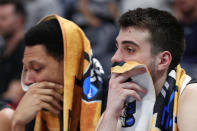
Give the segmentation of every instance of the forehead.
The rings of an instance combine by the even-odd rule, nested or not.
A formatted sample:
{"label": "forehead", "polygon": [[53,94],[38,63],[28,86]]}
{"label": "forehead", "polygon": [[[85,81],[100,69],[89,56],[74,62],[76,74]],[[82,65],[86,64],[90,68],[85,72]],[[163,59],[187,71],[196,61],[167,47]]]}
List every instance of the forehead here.
{"label": "forehead", "polygon": [[49,59],[53,59],[52,58],[46,51],[46,48],[42,45],[36,45],[34,46],[26,46],[25,49],[24,54],[23,63],[27,63],[33,61],[38,61],[42,62],[43,60],[43,62]]}
{"label": "forehead", "polygon": [[6,4],[4,5],[0,5],[0,14],[8,13],[7,14],[14,12],[14,5],[10,4]]}
{"label": "forehead", "polygon": [[132,41],[138,44],[148,42],[150,41],[150,34],[148,30],[144,29],[135,28],[131,27],[126,27],[128,28],[121,28],[118,36],[117,37],[117,42],[128,41]]}

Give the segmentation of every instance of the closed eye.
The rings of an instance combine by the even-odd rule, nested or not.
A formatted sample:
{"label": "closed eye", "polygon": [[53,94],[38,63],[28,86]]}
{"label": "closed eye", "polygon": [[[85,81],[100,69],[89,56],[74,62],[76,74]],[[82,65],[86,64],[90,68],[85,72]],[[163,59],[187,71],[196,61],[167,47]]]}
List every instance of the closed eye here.
{"label": "closed eye", "polygon": [[40,72],[41,70],[41,68],[37,68],[33,69],[35,72]]}

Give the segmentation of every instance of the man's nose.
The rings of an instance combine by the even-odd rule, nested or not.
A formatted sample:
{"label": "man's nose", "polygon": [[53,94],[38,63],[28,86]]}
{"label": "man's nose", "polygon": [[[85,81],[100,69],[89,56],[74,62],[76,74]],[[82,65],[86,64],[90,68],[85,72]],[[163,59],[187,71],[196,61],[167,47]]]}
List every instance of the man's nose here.
{"label": "man's nose", "polygon": [[115,53],[113,57],[112,56],[111,60],[112,63],[119,62],[123,62],[123,60],[122,53],[121,55],[119,48]]}
{"label": "man's nose", "polygon": [[27,72],[28,73],[24,73],[23,80],[25,85],[27,85],[27,86],[32,84],[35,83],[35,79],[32,74]]}

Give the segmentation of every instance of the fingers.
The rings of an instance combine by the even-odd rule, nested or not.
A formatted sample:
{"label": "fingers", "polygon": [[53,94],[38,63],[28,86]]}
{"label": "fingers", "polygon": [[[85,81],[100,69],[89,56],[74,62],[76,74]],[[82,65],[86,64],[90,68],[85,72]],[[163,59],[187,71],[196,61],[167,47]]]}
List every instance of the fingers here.
{"label": "fingers", "polygon": [[58,91],[63,89],[63,86],[59,84],[45,81],[43,82],[41,82],[37,83],[30,88],[27,93],[31,95],[30,98],[32,95],[37,102],[38,100],[38,104],[37,104],[39,108],[38,108],[39,110],[46,109],[51,112],[57,114],[59,113],[59,110],[62,110],[62,105],[58,102],[63,101],[63,97]]}
{"label": "fingers", "polygon": [[135,90],[136,92],[140,92],[146,94],[147,92],[147,90],[146,89],[141,87],[137,84],[133,82],[125,82],[127,83],[123,83],[119,86],[122,88],[126,89]]}
{"label": "fingers", "polygon": [[35,85],[34,86],[38,88],[43,88],[52,89],[56,89],[56,90],[64,88],[63,87],[63,86],[57,83],[50,82],[44,81],[42,82],[40,82]]}
{"label": "fingers", "polygon": [[126,98],[130,96],[131,97],[132,97],[137,100],[140,101],[142,100],[141,96],[134,90],[130,90],[126,89],[126,91],[125,89],[123,95],[125,96],[124,100],[126,100]]}
{"label": "fingers", "polygon": [[45,95],[52,96],[56,99],[60,101],[63,101],[63,96],[58,93],[58,92],[53,89],[40,89],[36,91],[38,92],[37,93],[41,95]]}
{"label": "fingers", "polygon": [[58,91],[58,90],[62,90],[63,88],[63,86],[59,84],[50,82],[41,82],[36,84],[28,91],[33,94],[45,95],[52,96],[58,100],[61,101],[63,101],[63,97],[62,96]]}
{"label": "fingers", "polygon": [[147,90],[146,89],[141,87],[135,83],[133,82],[127,82],[122,84],[121,84],[117,87],[114,86],[114,87],[109,88],[109,92],[114,91],[118,92],[117,97],[118,97],[119,95],[123,102],[124,101],[125,101],[128,96],[129,98],[129,96],[139,101],[143,100],[142,99],[140,95],[139,94],[141,93],[146,94],[147,92]]}
{"label": "fingers", "polygon": [[59,114],[59,110],[52,106],[50,106],[52,105],[48,103],[42,102],[40,106],[41,106],[41,109],[45,109],[52,113],[57,114]]}
{"label": "fingers", "polygon": [[117,81],[121,83],[125,82],[126,81],[131,77],[142,74],[146,72],[146,69],[144,68],[139,68],[129,71],[126,72],[121,74],[117,74],[113,73],[112,78],[116,78],[116,82]]}
{"label": "fingers", "polygon": [[111,79],[114,79],[120,75],[121,74],[116,73],[112,73],[111,76],[110,80]]}
{"label": "fingers", "polygon": [[58,100],[57,100],[52,96],[41,95],[39,96],[40,98],[39,99],[44,102],[49,104],[54,107],[56,108],[54,109],[62,110],[62,106],[59,102]]}
{"label": "fingers", "polygon": [[146,94],[147,92],[147,90],[136,83],[132,81],[128,82],[119,83],[119,81],[117,80],[120,76],[122,75],[119,75],[115,74],[113,77],[115,77],[115,75],[116,75],[117,78],[113,79],[110,80],[109,85],[109,91],[113,90],[112,91],[113,93],[113,91],[117,92],[117,95],[121,95],[121,97],[123,101],[126,100],[127,97],[130,96],[139,101],[143,100],[142,99],[140,95],[139,94],[141,93]]}
{"label": "fingers", "polygon": [[129,97],[131,97],[136,100],[140,101],[142,100],[141,95],[141,93],[146,94],[147,92],[148,91],[136,83],[132,81],[126,81],[130,78],[137,75],[142,74],[146,72],[146,69],[144,68],[139,68],[123,73],[113,73],[111,74],[111,78],[109,82],[109,87],[107,105],[107,110],[109,110],[115,113],[115,114],[119,114],[122,110],[126,99]]}

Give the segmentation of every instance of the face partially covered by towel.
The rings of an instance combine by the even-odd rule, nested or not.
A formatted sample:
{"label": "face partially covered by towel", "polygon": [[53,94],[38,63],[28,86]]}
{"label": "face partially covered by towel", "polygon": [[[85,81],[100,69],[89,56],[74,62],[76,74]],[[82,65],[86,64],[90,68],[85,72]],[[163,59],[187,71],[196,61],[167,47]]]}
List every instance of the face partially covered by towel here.
{"label": "face partially covered by towel", "polygon": [[54,83],[59,84],[63,86],[64,84],[63,74],[64,70],[63,63],[63,40],[60,26],[57,20],[53,19],[45,22],[41,22],[29,30],[25,35],[25,42],[26,46],[24,54],[23,62],[24,68],[23,67],[22,83],[23,87],[27,87],[33,84],[45,81]]}
{"label": "face partially covered by towel", "polygon": [[42,45],[36,45],[34,46],[26,47],[24,54],[24,58],[23,60],[24,66],[23,77],[23,81],[24,85],[29,86],[35,83],[38,83],[44,81],[52,82],[57,83],[63,85],[64,82],[63,77],[63,63],[62,61],[58,61],[51,56],[46,52],[46,48]]}
{"label": "face partially covered by towel", "polygon": [[130,27],[126,28],[121,29],[119,34],[116,40],[117,42],[116,41],[117,50],[115,54],[112,58],[112,63],[119,62],[137,61],[138,62],[146,65],[148,68],[151,74],[152,75],[153,75],[156,69],[155,67],[156,67],[157,62],[155,58],[151,53],[151,45],[149,41],[150,37],[150,32],[149,34],[148,30],[141,30]]}
{"label": "face partially covered by towel", "polygon": [[113,57],[112,58],[112,63],[119,62],[124,62],[135,61],[142,64],[145,64],[148,68],[153,79],[153,82],[156,82],[159,77],[161,77],[162,73],[167,71],[171,61],[171,55],[169,51],[164,51],[154,54],[153,52],[154,48],[151,43],[151,36],[150,32],[146,29],[141,29],[133,27],[127,27],[125,28],[121,28],[119,34],[116,39],[116,42],[117,50]]}
{"label": "face partially covered by towel", "polygon": [[[99,62],[95,62],[92,56],[91,46],[89,41],[81,29],[74,23],[61,17],[55,15],[51,15],[42,19],[39,24],[32,28],[26,33],[25,38],[26,47],[23,61],[24,67],[22,77],[22,82],[23,86],[27,91],[21,103],[19,111],[20,116],[25,116],[21,118],[24,125],[34,118],[36,118],[35,122],[34,131],[47,130],[53,130],[55,129],[60,130],[63,126],[64,130],[77,130],[78,126],[82,130],[94,130],[101,113],[103,85],[104,87],[103,72],[100,72]],[[24,109],[28,107],[28,112],[24,115],[24,112],[20,111],[20,109]],[[83,86],[83,82],[87,82]],[[86,95],[88,92],[88,99]]]}

